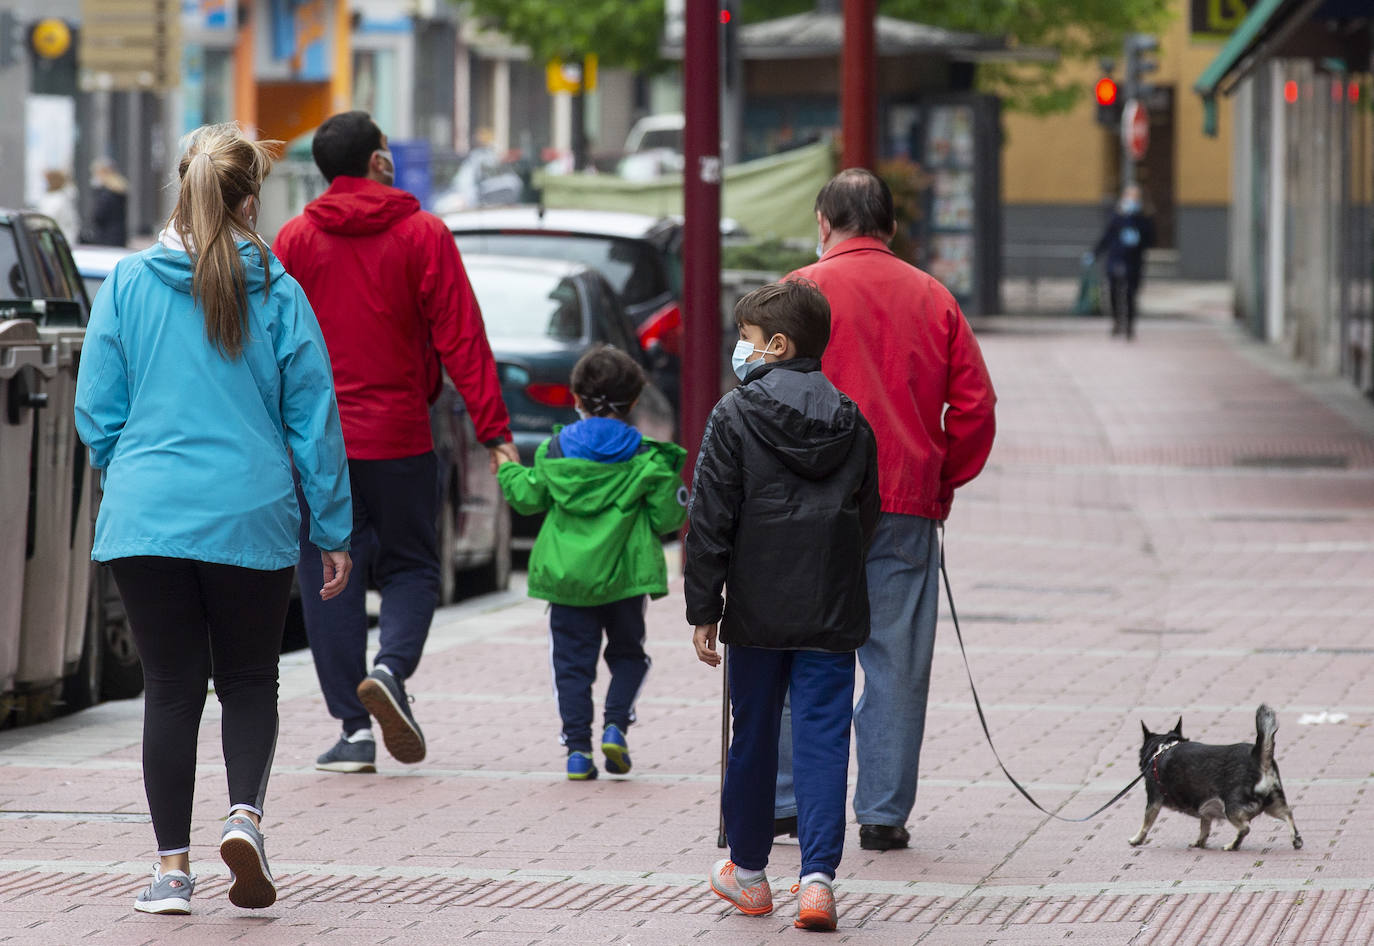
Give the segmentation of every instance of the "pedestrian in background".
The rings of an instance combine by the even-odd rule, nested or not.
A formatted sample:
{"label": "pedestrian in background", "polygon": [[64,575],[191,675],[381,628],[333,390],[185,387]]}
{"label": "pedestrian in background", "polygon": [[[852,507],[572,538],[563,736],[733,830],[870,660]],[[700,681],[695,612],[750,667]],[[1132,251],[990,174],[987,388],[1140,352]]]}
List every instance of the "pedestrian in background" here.
{"label": "pedestrian in background", "polygon": [[125,246],[128,241],[127,208],[129,184],[110,159],[100,158],[91,163],[91,189],[92,209],[89,228],[84,242],[98,245]]}
{"label": "pedestrian in background", "polygon": [[1136,299],[1142,280],[1145,250],[1154,244],[1154,227],[1152,219],[1145,213],[1141,199],[1142,192],[1137,184],[1126,186],[1101,238],[1084,261],[1091,263],[1105,252],[1112,323],[1111,336],[1124,335],[1129,340],[1134,340],[1137,309]]}
{"label": "pedestrian in background", "polygon": [[[847,169],[822,187],[815,204],[822,258],[792,275],[814,280],[831,305],[832,337],[821,367],[827,378],[852,398],[873,426],[878,445],[882,514],[867,557],[866,573],[873,634],[858,652],[866,683],[853,713],[858,773],[853,803],[863,850],[889,850],[908,846],[907,821],[915,801],[938,607],[939,524],[949,516],[955,490],[983,469],[994,439],[994,391],[977,342],[953,295],[930,275],[897,258],[887,247],[895,232],[894,202],[886,183],[866,169]],[[789,791],[792,769],[789,758],[780,768],[777,819],[793,818],[798,812]]]}
{"label": "pedestrian in background", "polygon": [[532,468],[507,460],[498,469],[499,483],[514,512],[527,515],[547,512],[529,559],[528,594],[550,602],[551,661],[562,729],[560,740],[567,750],[566,773],[570,780],[596,779],[591,739],[594,710],[592,691],[603,633],[607,642],[603,656],[612,675],[605,701],[601,747],[608,773],[627,774],[632,766],[625,734],[635,719],[635,703],[652,662],[644,650],[646,599],[663,597],[668,590],[661,536],[679,530],[685,519],[686,490],[680,476],[686,452],[679,446],[646,438],[627,420],[647,381],[641,367],[632,357],[612,347],[599,347],[582,356],[572,370],[570,384],[581,420],[559,428],[537,448]]}
{"label": "pedestrian in background", "polygon": [[715,864],[709,881],[714,892],[748,915],[767,915],[774,905],[765,872],[772,844],[773,807],[783,701],[790,689],[796,721],[789,752],[795,759],[801,865],[797,927],[832,931],[837,917],[832,885],[843,850],[856,651],[870,635],[863,559],[879,517],[877,451],[873,431],[856,406],[820,373],[821,358],[831,334],[829,305],[813,283],[790,281],[761,287],[740,299],[735,312],[740,334],[732,362],[743,383],[718,401],[708,421],[696,467],[684,550],[686,610],[699,660],[717,667],[716,636],[729,647],[727,669],[735,730],[724,777],[722,808],[731,857]]}
{"label": "pedestrian in background", "polygon": [[[318,317],[331,359],[351,477],[354,550],[370,543],[368,569],[381,590],[380,647],[370,671],[366,665],[368,622],[363,581],[353,583],[342,595],[328,601],[307,600],[303,608],[308,637],[327,708],[343,729],[336,743],[317,758],[317,769],[339,772],[375,772],[375,742],[370,719],[376,717],[388,752],[401,763],[419,763],[426,755],[425,737],[411,710],[405,683],[418,667],[437,603],[440,583],[437,526],[440,483],[428,407],[442,380],[436,369],[436,354],[452,379],[490,456],[493,473],[502,457],[517,458],[483,321],[451,232],[410,194],[392,186],[395,168],[385,136],[366,112],[353,111],[329,117],[315,133],[311,154],[330,187],[278,232],[274,247],[286,269],[300,282]],[[300,583],[308,588],[319,582],[318,558],[309,535],[301,534]]]}
{"label": "pedestrian in background", "polygon": [[80,232],[80,222],[77,207],[77,194],[75,186],[66,172],[60,169],[50,168],[44,172],[46,190],[40,197],[37,204],[37,210],[53,219],[58,225],[68,243],[75,244],[78,240]]}
{"label": "pedestrian in background", "polygon": [[348,583],[350,508],[347,468],[325,344],[306,297],[255,232],[261,186],[278,142],[252,142],[235,125],[215,125],[194,131],[179,164],[180,192],[171,219],[153,247],[119,261],[94,300],[74,399],[76,427],[104,484],[91,557],[110,566],[127,613],[145,677],[142,771],[160,858],[151,884],[136,897],[136,911],[188,914],[196,876],[190,872],[189,848],[198,731],[210,679],[223,711],[221,728],[230,806],[221,834],[220,854],[234,875],[229,898],[237,907],[266,908],[277,898],[260,831],[267,782],[278,733],[278,662],[298,545],[298,505],[290,468],[293,458],[307,499],[308,529],[322,552],[322,580],[303,588],[303,597],[332,598]]}

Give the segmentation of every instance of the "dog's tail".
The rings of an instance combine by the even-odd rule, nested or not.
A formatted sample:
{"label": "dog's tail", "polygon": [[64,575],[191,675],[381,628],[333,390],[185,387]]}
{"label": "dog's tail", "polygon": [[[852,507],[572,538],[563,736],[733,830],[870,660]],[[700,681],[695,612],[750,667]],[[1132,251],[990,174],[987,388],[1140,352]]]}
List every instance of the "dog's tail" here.
{"label": "dog's tail", "polygon": [[1256,711],[1256,724],[1257,736],[1254,748],[1254,754],[1258,762],[1262,777],[1269,776],[1274,770],[1274,736],[1278,726],[1277,715],[1267,704],[1261,704]]}

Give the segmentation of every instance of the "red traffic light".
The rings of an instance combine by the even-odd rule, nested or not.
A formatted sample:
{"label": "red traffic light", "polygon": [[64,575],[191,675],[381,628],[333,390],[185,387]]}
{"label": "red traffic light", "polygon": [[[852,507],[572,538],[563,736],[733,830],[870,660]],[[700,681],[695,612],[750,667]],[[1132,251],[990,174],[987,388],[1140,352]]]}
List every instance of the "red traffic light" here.
{"label": "red traffic light", "polygon": [[1108,106],[1115,104],[1118,92],[1117,83],[1109,77],[1103,77],[1098,80],[1095,86],[1095,94],[1097,105]]}

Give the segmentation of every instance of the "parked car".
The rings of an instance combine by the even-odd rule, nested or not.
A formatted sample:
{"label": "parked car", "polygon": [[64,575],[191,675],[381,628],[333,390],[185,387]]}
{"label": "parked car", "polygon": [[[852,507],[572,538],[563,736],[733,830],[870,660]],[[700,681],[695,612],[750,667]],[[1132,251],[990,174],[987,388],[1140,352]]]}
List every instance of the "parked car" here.
{"label": "parked car", "polygon": [[673,218],[605,211],[544,209],[536,206],[479,209],[444,216],[465,258],[471,253],[570,261],[593,267],[608,281],[632,323],[637,341],[632,347],[642,353],[652,379],[676,412],[679,401],[682,340],[681,300],[681,221]]}
{"label": "parked car", "polygon": [[[598,270],[584,263],[472,254],[465,257],[465,266],[484,319],[490,344],[497,362],[503,397],[510,414],[514,440],[524,464],[532,463],[536,447],[551,434],[555,425],[577,421],[569,380],[573,366],[584,353],[596,345],[610,344],[638,358],[647,368],[647,357],[636,342],[633,326],[610,283]],[[674,437],[676,415],[665,394],[650,380],[630,419],[645,435],[668,441]],[[540,517],[513,516],[514,532],[523,540],[537,532]]]}

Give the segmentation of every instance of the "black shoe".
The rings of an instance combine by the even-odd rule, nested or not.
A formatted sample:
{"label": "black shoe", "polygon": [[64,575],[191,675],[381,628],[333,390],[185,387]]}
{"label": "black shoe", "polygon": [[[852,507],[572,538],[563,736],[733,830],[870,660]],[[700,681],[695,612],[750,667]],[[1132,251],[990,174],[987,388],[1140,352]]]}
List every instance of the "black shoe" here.
{"label": "black shoe", "polygon": [[378,665],[357,687],[357,696],[369,713],[378,721],[386,748],[397,761],[409,764],[418,763],[426,757],[426,746],[424,737],[409,708],[409,699],[400,681],[384,666]]}
{"label": "black shoe", "polygon": [[882,825],[861,825],[859,832],[860,845],[861,849],[882,851],[908,848],[910,837],[906,827]]}
{"label": "black shoe", "polygon": [[775,818],[773,824],[773,829],[774,837],[786,835],[792,837],[797,837],[797,817],[795,816],[780,818]]}

